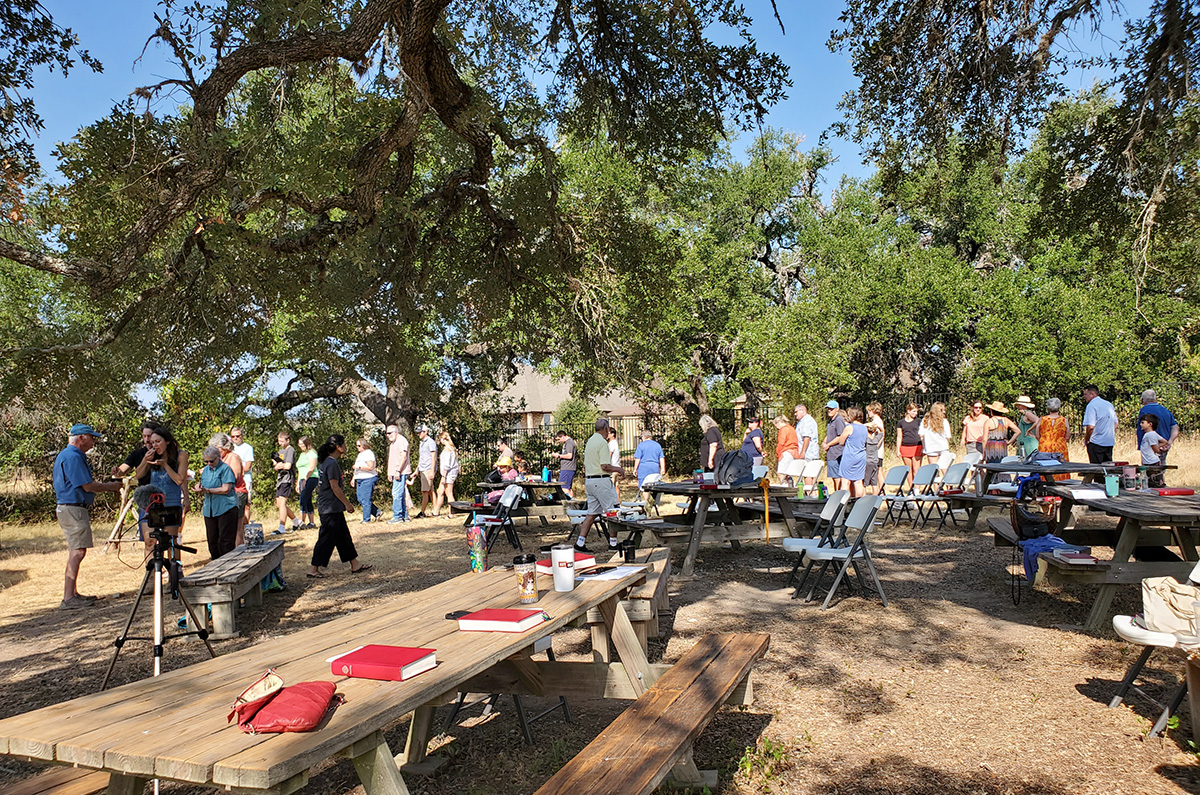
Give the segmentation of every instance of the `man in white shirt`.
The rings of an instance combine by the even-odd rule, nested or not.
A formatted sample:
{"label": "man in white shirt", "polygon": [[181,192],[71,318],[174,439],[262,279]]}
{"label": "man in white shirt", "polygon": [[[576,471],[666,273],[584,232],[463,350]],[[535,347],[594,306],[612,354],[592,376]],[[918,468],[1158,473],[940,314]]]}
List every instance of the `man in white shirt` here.
{"label": "man in white shirt", "polygon": [[1099,396],[1099,388],[1095,385],[1087,385],[1082,392],[1086,403],[1084,419],[1085,443],[1090,463],[1104,463],[1113,461],[1113,449],[1115,445],[1115,430],[1117,423],[1117,416],[1113,404]]}
{"label": "man in white shirt", "polygon": [[421,508],[415,518],[424,518],[426,514],[426,508],[433,498],[434,481],[436,473],[437,450],[436,443],[430,436],[427,426],[421,424],[417,429],[419,440],[418,474],[422,499]]}
{"label": "man in white shirt", "polygon": [[820,458],[820,446],[817,440],[819,431],[815,418],[808,413],[806,405],[799,403],[795,408],[797,442],[799,446],[799,459],[803,461],[814,460]]}
{"label": "man in white shirt", "polygon": [[408,479],[411,474],[411,465],[409,451],[409,442],[396,425],[387,425],[386,434],[389,441],[387,469],[388,478],[391,483],[393,502],[392,506],[393,516],[387,523],[391,524],[408,522],[407,487]]}
{"label": "man in white shirt", "polygon": [[[587,551],[586,536],[598,517],[606,511],[616,508],[619,502],[619,495],[610,477],[611,473],[624,474],[623,468],[613,464],[608,442],[609,422],[605,417],[596,420],[594,433],[588,440],[585,447],[584,457],[585,488],[587,495],[587,514],[582,523],[575,544],[577,551]],[[615,533],[609,530],[608,545],[610,549],[615,549],[617,544]]]}
{"label": "man in white shirt", "polygon": [[250,522],[250,505],[253,494],[252,485],[252,473],[254,462],[254,448],[244,440],[244,429],[235,427],[231,429],[229,434],[234,446],[233,450],[241,459],[243,463],[243,479],[246,485],[247,497],[243,522]]}

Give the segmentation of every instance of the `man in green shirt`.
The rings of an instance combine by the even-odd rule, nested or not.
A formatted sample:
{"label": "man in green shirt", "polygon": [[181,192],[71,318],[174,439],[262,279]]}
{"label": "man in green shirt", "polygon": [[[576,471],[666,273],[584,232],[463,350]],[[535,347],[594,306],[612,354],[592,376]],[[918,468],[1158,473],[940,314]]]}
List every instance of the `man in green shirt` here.
{"label": "man in green shirt", "polygon": [[[606,418],[599,418],[595,424],[595,432],[588,440],[585,447],[584,456],[585,487],[587,496],[587,514],[581,525],[580,530],[575,546],[577,551],[587,551],[586,537],[597,517],[608,510],[615,509],[619,503],[619,495],[608,473],[624,474],[624,468],[611,463],[611,456],[608,442],[609,422]],[[609,548],[614,549],[618,543],[615,535],[610,529],[608,539]]]}

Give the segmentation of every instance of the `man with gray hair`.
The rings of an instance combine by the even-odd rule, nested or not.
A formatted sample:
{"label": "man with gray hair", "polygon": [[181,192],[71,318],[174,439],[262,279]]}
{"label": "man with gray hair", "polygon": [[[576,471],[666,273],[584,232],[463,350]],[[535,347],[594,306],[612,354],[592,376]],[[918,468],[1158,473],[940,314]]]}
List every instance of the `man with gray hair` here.
{"label": "man with gray hair", "polygon": [[67,540],[68,554],[64,583],[64,596],[59,608],[65,610],[89,607],[96,601],[96,596],[85,596],[77,592],[77,581],[80,566],[89,548],[94,546],[89,511],[96,493],[118,491],[123,487],[120,480],[103,483],[94,480],[86,455],[102,437],[89,424],[77,424],[70,427],[68,445],[57,455],[53,467],[53,487],[56,499],[56,518]]}
{"label": "man with gray hair", "polygon": [[391,483],[392,495],[392,517],[387,523],[392,524],[408,522],[407,487],[408,479],[412,472],[411,466],[409,441],[399,430],[397,425],[391,424],[386,427],[386,434],[389,441],[387,468],[388,479]]}
{"label": "man with gray hair", "polygon": [[[587,552],[586,536],[598,517],[606,511],[616,508],[619,503],[619,495],[610,477],[610,473],[624,474],[624,469],[618,465],[613,465],[608,443],[609,423],[607,418],[598,418],[595,424],[595,432],[586,443],[584,455],[585,486],[587,497],[587,514],[582,523],[575,544],[576,551]],[[616,535],[610,529],[608,539],[609,549],[615,549],[617,545]]]}
{"label": "man with gray hair", "polygon": [[1139,414],[1137,424],[1137,443],[1140,450],[1144,432],[1141,427],[1141,417],[1148,415],[1157,417],[1157,433],[1166,440],[1166,449],[1159,453],[1159,464],[1166,466],[1167,452],[1178,437],[1181,429],[1173,415],[1166,407],[1158,403],[1156,393],[1153,389],[1147,389],[1142,393],[1141,400],[1142,405]]}

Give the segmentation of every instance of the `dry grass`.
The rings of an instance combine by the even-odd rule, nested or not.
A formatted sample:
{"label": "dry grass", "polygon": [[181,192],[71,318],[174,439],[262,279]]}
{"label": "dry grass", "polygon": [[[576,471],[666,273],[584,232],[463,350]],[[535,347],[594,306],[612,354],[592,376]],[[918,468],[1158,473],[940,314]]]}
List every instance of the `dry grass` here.
{"label": "dry grass", "polygon": [[[771,632],[772,648],[756,670],[754,706],[721,712],[697,742],[697,764],[721,770],[725,793],[981,795],[1065,795],[1069,793],[1200,793],[1200,770],[1187,744],[1192,726],[1184,708],[1180,727],[1158,741],[1143,738],[1157,710],[1137,697],[1118,709],[1106,708],[1114,688],[1137,651],[1105,631],[1097,636],[1060,632],[1052,625],[1081,621],[1095,590],[1085,586],[1029,591],[1020,607],[1009,601],[1008,551],[994,549],[987,534],[944,531],[939,535],[903,526],[877,533],[878,563],[892,606],[861,596],[843,597],[829,612],[794,599],[784,585],[793,559],[776,546],[745,544],[740,552],[709,545],[701,551],[699,581],[672,585],[672,611],[663,640],[652,641],[651,659],[673,661],[703,633],[751,630]],[[0,526],[0,716],[13,715],[96,689],[142,571],[128,567],[141,556],[89,553],[80,582],[85,592],[114,595],[90,611],[58,612],[65,552],[57,525]],[[353,578],[336,562],[328,579],[310,582],[303,575],[316,531],[303,531],[288,537],[285,593],[267,595],[264,609],[244,611],[239,620],[245,638],[218,643],[219,653],[233,650],[428,586],[466,569],[465,547],[459,522],[441,519],[400,526],[350,524],[363,560],[377,564],[374,572]],[[508,701],[490,719],[469,719],[436,742],[450,761],[436,777],[409,779],[414,794],[530,793],[599,732],[623,706],[622,702],[573,702],[576,723],[566,726],[556,714],[536,726],[537,746],[524,747]],[[326,795],[361,791],[351,765],[345,760],[321,764],[305,792]],[[1147,692],[1161,700],[1173,689],[1183,669],[1182,657],[1155,656],[1145,674]],[[122,654],[116,677],[127,682],[149,674],[150,650],[133,643]],[[590,659],[589,638],[581,629],[556,635],[556,648],[563,659]],[[170,670],[202,658],[198,643],[172,640],[163,661]],[[0,758],[0,785],[38,770],[35,764]],[[1184,445],[1173,461],[1185,467],[1170,482],[1191,482],[1189,459],[1200,454]],[[566,528],[521,530],[531,544],[561,537]],[[1139,594],[1123,588],[1113,610],[1137,610]],[[386,732],[393,749],[402,748],[407,722],[401,721]],[[201,543],[200,525],[185,527],[186,541]],[[189,557],[188,568],[202,564],[204,554]],[[171,786],[169,792],[201,792],[196,788]],[[231,700],[244,683],[230,683]]]}

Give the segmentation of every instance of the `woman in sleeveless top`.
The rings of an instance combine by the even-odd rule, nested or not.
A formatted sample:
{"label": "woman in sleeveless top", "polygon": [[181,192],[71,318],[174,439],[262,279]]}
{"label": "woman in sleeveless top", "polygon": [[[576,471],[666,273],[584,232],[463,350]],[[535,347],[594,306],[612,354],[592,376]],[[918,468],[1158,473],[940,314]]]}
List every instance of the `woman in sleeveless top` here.
{"label": "woman in sleeveless top", "polygon": [[996,401],[986,407],[991,419],[987,439],[985,443],[984,455],[986,463],[999,463],[1008,453],[1010,441],[1019,431],[1015,424],[1007,417],[1007,409],[1002,402]]}
{"label": "woman in sleeveless top", "polygon": [[[1061,400],[1057,398],[1049,398],[1046,402],[1047,415],[1043,416],[1040,421],[1039,432],[1039,451],[1060,454],[1063,461],[1069,461],[1068,444],[1071,435],[1069,425],[1066,419],[1060,415],[1061,405]],[[1069,480],[1070,474],[1054,475],[1055,480]]]}
{"label": "woman in sleeveless top", "polygon": [[1027,396],[1021,395],[1014,404],[1018,411],[1017,422],[1019,433],[1015,440],[1018,454],[1024,458],[1039,450],[1039,428],[1041,420],[1033,411],[1034,405]]}
{"label": "woman in sleeveless top", "polygon": [[[149,476],[151,485],[160,489],[163,493],[163,504],[168,507],[183,507],[183,490],[188,480],[188,454],[180,449],[174,436],[168,428],[160,426],[152,432],[150,448],[135,472],[139,478]],[[178,536],[180,529],[180,524],[163,528],[169,535]],[[146,541],[149,552],[153,547],[154,541],[147,536]]]}
{"label": "woman in sleeveless top", "polygon": [[844,444],[840,465],[840,477],[849,482],[850,497],[854,499],[865,495],[865,488],[863,482],[866,466],[868,429],[863,423],[863,411],[857,407],[850,407],[847,411],[848,424],[842,433],[833,444]]}

